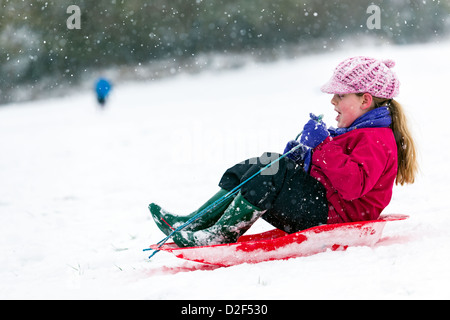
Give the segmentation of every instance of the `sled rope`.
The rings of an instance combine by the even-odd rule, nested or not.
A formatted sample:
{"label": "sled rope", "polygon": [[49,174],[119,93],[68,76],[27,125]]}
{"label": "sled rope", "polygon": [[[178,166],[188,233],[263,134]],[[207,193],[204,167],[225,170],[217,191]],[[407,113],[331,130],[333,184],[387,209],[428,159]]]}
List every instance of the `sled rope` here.
{"label": "sled rope", "polygon": [[243,185],[252,179],[256,176],[276,163],[291,153],[299,148],[302,145],[300,144],[293,148],[288,152],[273,161],[264,167],[247,179],[234,188],[222,197],[217,200],[213,203],[202,210],[183,224],[174,230],[167,236],[159,242],[157,244],[157,249],[147,248],[143,250],[146,251],[154,250],[152,254],[149,257],[150,260],[155,254],[159,252],[158,248],[162,247],[172,236],[176,232],[180,231],[208,212],[216,207],[234,195],[238,193]]}
{"label": "sled rope", "polygon": [[[273,165],[293,152],[302,146],[302,144],[299,144],[281,156],[268,164],[257,172],[238,185],[226,194],[217,200],[213,203],[202,210],[183,224],[177,228],[173,230],[170,234],[163,239],[157,243],[157,249],[147,248],[142,251],[148,251],[153,250],[152,254],[147,258],[150,259],[161,250],[157,250],[162,247],[176,232],[180,231],[198,219],[202,216],[222,203],[231,197],[239,192],[242,186],[255,177]],[[302,132],[300,132],[297,136],[295,140],[298,140]],[[323,115],[320,115],[318,121],[319,123],[322,119]]]}

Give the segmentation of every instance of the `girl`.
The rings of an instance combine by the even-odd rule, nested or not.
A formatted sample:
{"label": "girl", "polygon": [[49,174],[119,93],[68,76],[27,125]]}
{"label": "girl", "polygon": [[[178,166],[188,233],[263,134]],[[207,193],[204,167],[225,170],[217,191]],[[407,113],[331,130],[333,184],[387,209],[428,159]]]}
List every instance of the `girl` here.
{"label": "girl", "polygon": [[[413,183],[417,168],[415,146],[408,129],[405,116],[399,103],[393,99],[399,92],[399,80],[391,69],[395,64],[390,60],[381,61],[366,57],[354,57],[340,62],[328,83],[322,87],[322,91],[333,95],[331,102],[337,114],[337,128],[327,128],[320,118],[312,114],[302,131],[300,141],[291,141],[286,145],[285,154],[271,173],[258,174],[243,185],[237,194],[209,210],[198,219],[173,235],[174,242],[179,246],[197,246],[235,242],[260,217],[279,229],[291,233],[318,225],[376,219],[391,200],[393,184]],[[266,153],[260,157],[247,160],[234,166],[226,171],[219,183],[220,191],[196,211],[185,217],[170,214],[155,204],[150,204],[149,209],[158,227],[167,235],[203,209],[223,198],[228,192],[256,173],[268,163],[282,155]]]}

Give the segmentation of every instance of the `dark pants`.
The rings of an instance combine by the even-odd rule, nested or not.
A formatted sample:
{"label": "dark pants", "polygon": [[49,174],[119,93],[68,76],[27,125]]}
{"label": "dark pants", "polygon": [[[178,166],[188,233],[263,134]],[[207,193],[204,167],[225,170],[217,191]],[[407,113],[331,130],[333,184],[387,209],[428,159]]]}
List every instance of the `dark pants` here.
{"label": "dark pants", "polygon": [[[328,207],[325,189],[321,183],[304,172],[303,168],[290,159],[285,157],[241,186],[241,194],[248,201],[262,210],[267,210],[261,217],[275,227],[289,233],[292,233],[322,224],[327,223]],[[249,178],[272,161],[282,155],[274,153],[264,153],[261,157],[253,158],[237,164],[226,171],[219,182],[219,186],[224,189],[230,191],[241,183]]]}

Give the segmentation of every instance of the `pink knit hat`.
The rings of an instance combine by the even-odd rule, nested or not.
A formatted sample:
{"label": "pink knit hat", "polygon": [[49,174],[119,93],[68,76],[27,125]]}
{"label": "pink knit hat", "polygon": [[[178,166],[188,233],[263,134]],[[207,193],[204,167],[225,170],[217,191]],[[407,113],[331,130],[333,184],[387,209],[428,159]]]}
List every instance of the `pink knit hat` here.
{"label": "pink knit hat", "polygon": [[362,93],[369,93],[375,97],[391,99],[399,94],[399,81],[396,75],[391,69],[395,66],[395,62],[391,60],[377,60],[372,58],[360,56],[347,59],[340,63],[335,70],[331,79],[321,88],[322,92],[333,94]]}

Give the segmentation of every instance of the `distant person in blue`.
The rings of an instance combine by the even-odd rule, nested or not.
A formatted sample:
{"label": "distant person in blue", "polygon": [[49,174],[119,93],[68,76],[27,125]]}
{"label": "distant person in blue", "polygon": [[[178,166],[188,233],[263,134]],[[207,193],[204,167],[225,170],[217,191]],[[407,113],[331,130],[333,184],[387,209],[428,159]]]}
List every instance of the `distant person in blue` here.
{"label": "distant person in blue", "polygon": [[105,79],[101,78],[97,81],[95,89],[96,90],[97,98],[98,101],[101,106],[104,106],[107,97],[112,87],[112,85]]}

